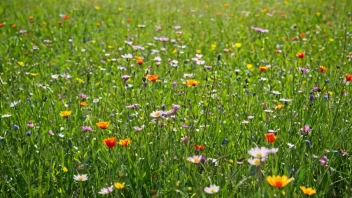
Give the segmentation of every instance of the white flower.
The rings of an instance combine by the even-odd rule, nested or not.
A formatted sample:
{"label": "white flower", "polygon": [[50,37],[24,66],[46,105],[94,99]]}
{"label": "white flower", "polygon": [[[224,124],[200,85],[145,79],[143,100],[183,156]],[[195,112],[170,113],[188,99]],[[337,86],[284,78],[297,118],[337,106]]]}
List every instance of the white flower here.
{"label": "white flower", "polygon": [[202,156],[203,155],[195,155],[192,157],[188,157],[187,160],[193,163],[197,164],[201,162]]}
{"label": "white flower", "polygon": [[17,105],[22,101],[19,100],[17,101],[13,101],[15,102],[10,103],[10,107],[13,107]]}
{"label": "white flower", "polygon": [[280,99],[279,100],[279,101],[286,102],[292,102],[292,99],[288,99],[282,98]]}
{"label": "white flower", "polygon": [[6,118],[11,117],[11,114],[9,113],[2,115],[2,118]]}
{"label": "white flower", "polygon": [[112,192],[114,187],[112,184],[110,187],[102,188],[99,193],[100,194],[108,194]]}
{"label": "white flower", "polygon": [[163,112],[161,111],[153,111],[150,115],[151,117],[156,118],[157,118],[163,115]]}
{"label": "white flower", "polygon": [[87,174],[82,174],[84,175],[77,174],[79,175],[74,175],[74,180],[77,181],[81,181],[79,182],[84,181],[88,180],[88,178]]}
{"label": "white flower", "polygon": [[121,55],[123,58],[130,59],[134,56],[133,55],[129,53],[130,54]]}
{"label": "white flower", "polygon": [[206,187],[205,186],[204,191],[209,194],[214,194],[218,192],[220,188],[221,187],[212,184],[208,187]]}
{"label": "white flower", "polygon": [[270,149],[263,147],[257,147],[250,149],[248,152],[250,155],[256,158],[265,158],[270,154],[276,153],[279,150],[276,148]]}
{"label": "white flower", "polygon": [[251,158],[249,159],[248,160],[248,161],[251,165],[258,166],[262,163],[261,162],[266,160],[266,158],[261,159],[259,158]]}

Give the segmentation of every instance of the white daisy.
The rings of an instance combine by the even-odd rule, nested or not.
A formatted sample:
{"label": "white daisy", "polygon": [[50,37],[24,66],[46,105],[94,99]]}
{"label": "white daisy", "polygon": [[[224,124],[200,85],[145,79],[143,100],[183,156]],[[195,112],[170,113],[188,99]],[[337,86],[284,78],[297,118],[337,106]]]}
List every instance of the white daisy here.
{"label": "white daisy", "polygon": [[112,184],[110,187],[102,188],[99,193],[100,194],[108,194],[112,192],[114,187]]}
{"label": "white daisy", "polygon": [[88,180],[88,178],[87,174],[82,174],[84,175],[77,174],[79,175],[74,175],[74,180],[77,181],[81,182],[84,181]]}
{"label": "white daisy", "polygon": [[203,155],[195,155],[192,157],[188,157],[187,160],[193,163],[197,164],[201,162],[202,156]]}
{"label": "white daisy", "polygon": [[218,192],[220,188],[221,187],[212,184],[208,187],[206,187],[205,186],[204,191],[209,194],[214,194]]}

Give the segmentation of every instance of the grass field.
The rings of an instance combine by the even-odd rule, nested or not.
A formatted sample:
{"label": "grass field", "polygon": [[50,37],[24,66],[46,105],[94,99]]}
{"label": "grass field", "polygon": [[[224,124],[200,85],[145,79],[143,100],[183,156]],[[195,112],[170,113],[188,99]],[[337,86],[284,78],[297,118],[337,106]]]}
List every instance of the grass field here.
{"label": "grass field", "polygon": [[352,56],[352,2],[348,0],[287,0],[209,1],[193,0],[138,1],[90,0],[63,1],[37,0],[2,0],[0,6],[0,197],[31,197],[203,197],[352,197],[352,110],[351,106]]}

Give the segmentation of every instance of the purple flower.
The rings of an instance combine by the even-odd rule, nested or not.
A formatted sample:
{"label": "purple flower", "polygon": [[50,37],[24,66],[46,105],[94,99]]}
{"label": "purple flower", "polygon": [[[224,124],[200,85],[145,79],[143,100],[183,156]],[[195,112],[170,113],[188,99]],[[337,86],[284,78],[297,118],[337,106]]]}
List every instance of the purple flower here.
{"label": "purple flower", "polygon": [[311,131],[311,129],[309,125],[305,125],[304,127],[300,129],[303,133],[310,133]]}
{"label": "purple flower", "polygon": [[81,127],[82,131],[83,132],[89,132],[93,131],[91,126],[83,126]]}
{"label": "purple flower", "polygon": [[269,30],[257,27],[250,26],[252,27],[250,28],[258,32],[265,33],[269,32]]}
{"label": "purple flower", "polygon": [[28,123],[27,121],[27,126],[31,128],[35,127],[34,126],[34,125],[30,120]]}
{"label": "purple flower", "polygon": [[327,166],[328,160],[328,159],[325,155],[323,156],[319,159],[320,164],[323,166]]}
{"label": "purple flower", "polygon": [[81,94],[80,92],[79,97],[84,100],[88,98],[88,96],[82,93]]}
{"label": "purple flower", "polygon": [[173,87],[176,87],[177,86],[177,82],[175,81],[172,83]]}
{"label": "purple flower", "polygon": [[307,73],[309,70],[307,68],[303,68],[299,67],[297,69],[303,73]]}
{"label": "purple flower", "polygon": [[124,82],[127,82],[129,80],[130,76],[128,75],[124,75],[120,77],[122,78]]}

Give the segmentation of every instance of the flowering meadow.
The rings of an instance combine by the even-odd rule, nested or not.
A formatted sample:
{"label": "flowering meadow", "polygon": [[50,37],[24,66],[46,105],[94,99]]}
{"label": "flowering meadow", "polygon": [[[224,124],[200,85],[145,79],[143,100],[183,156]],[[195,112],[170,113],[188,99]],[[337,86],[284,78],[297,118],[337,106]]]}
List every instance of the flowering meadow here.
{"label": "flowering meadow", "polygon": [[348,0],[281,0],[211,1],[161,0],[157,1],[71,0],[52,1],[48,0],[2,0],[0,7],[0,197],[80,197],[268,197],[352,197],[352,84],[352,2]]}

